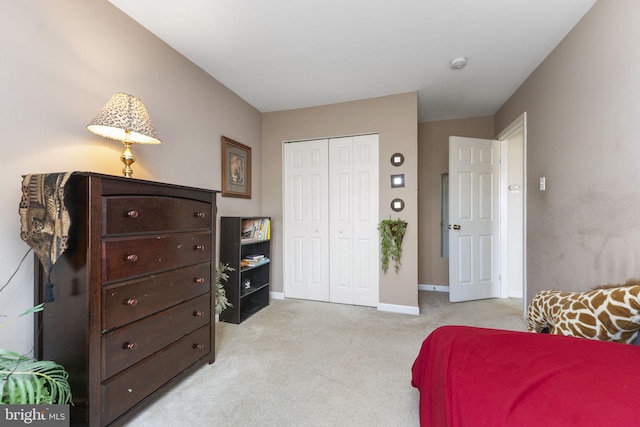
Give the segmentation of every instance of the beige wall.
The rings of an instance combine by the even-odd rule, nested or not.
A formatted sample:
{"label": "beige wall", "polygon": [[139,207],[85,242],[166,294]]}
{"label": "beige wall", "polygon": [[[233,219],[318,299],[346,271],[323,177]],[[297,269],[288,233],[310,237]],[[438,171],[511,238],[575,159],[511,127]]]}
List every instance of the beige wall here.
{"label": "beige wall", "polygon": [[[115,92],[124,91],[140,97],[145,104],[163,142],[160,146],[134,146],[134,177],[220,190],[220,136],[224,135],[252,147],[254,158],[260,159],[261,115],[258,111],[144,29],[105,0],[28,0],[5,0],[0,7],[0,26],[4,35],[0,39],[0,128],[3,132],[2,185],[0,189],[0,281],[4,285],[29,247],[19,237],[20,225],[18,213],[21,174],[82,170],[119,175],[122,168],[119,158],[123,145],[89,133],[84,127]],[[0,294],[0,315],[15,316],[33,305],[32,276],[32,259],[30,255],[11,282]],[[30,351],[33,342],[31,317],[26,317],[8,327],[0,328],[0,347],[22,352]],[[219,198],[219,214],[261,214],[261,191],[257,189],[252,200]],[[261,176],[261,162],[253,161],[253,175]]]}
{"label": "beige wall", "polygon": [[448,136],[458,136],[490,139],[494,137],[493,116],[483,117],[438,121],[419,124],[418,132],[419,183],[418,202],[419,219],[418,236],[418,252],[419,256],[418,269],[418,280],[421,285],[449,286],[448,259],[440,257],[441,189],[441,174],[448,171]]}
{"label": "beige wall", "polygon": [[[632,277],[640,277],[640,157],[640,52],[638,48],[640,3],[635,0],[599,0],[560,44],[496,114],[496,130],[502,130],[523,112],[527,111],[527,204],[527,298],[542,289],[585,290],[597,284],[622,282]],[[538,179],[546,176],[547,191],[539,192]]]}
{"label": "beige wall", "polygon": [[[386,274],[380,272],[380,303],[417,308],[417,265],[418,215],[417,199],[418,177],[417,126],[417,95],[415,92],[337,104],[264,114],[262,135],[263,151],[263,214],[272,216],[274,232],[272,236],[273,255],[276,259],[272,274],[272,289],[277,292],[283,292],[282,273],[282,263],[277,260],[282,258],[282,141],[299,140],[371,133],[379,133],[380,155],[380,218],[400,217],[409,223],[403,247],[402,267],[397,275],[391,268]],[[399,172],[405,173],[406,186],[402,189],[391,189],[389,175]],[[405,163],[399,168],[394,168],[388,160],[395,151],[405,154]],[[405,202],[405,210],[395,214],[390,208],[391,199],[401,197]]]}

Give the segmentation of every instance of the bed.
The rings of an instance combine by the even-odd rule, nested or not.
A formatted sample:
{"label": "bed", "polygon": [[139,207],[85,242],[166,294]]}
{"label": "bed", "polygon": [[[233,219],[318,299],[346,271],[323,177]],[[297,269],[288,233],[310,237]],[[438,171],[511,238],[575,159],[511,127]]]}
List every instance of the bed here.
{"label": "bed", "polygon": [[640,426],[640,346],[630,345],[556,335],[520,332],[463,326],[443,326],[433,331],[424,341],[412,368],[412,384],[420,393],[419,404],[421,426],[515,426],[519,427],[538,426]]}

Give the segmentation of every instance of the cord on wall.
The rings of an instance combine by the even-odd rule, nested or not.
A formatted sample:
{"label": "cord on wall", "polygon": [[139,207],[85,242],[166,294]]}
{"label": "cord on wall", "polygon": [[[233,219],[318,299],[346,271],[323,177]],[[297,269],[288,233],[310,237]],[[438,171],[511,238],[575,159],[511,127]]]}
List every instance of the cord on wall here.
{"label": "cord on wall", "polygon": [[0,292],[1,292],[6,288],[13,278],[16,275],[27,256],[32,250],[31,248],[27,250],[27,251],[23,257],[20,261],[17,267],[13,273],[11,275],[5,284],[0,288]]}

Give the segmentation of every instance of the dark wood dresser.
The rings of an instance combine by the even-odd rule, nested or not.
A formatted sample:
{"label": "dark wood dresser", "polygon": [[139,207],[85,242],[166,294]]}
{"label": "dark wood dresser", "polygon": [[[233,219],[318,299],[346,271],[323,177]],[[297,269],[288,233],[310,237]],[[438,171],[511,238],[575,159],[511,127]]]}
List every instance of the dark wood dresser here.
{"label": "dark wood dresser", "polygon": [[[204,362],[213,363],[215,356],[214,286],[216,191],[92,173],[77,172],[72,174],[65,188],[65,199],[71,220],[68,248],[54,266],[51,274],[54,301],[47,303],[35,322],[36,357],[59,362],[69,371],[74,404],[71,408],[72,425],[104,426],[121,424],[173,382]],[[36,258],[35,291],[36,303],[43,302],[44,274]]]}

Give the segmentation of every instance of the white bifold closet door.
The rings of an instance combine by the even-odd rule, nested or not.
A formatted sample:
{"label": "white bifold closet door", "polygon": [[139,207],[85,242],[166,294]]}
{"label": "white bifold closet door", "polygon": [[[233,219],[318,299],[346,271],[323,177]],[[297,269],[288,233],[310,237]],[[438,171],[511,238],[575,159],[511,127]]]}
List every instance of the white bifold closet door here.
{"label": "white bifold closet door", "polygon": [[285,174],[284,215],[284,288],[286,297],[307,299],[368,306],[378,306],[379,240],[377,228],[378,218],[378,134],[368,135],[288,143],[284,147]]}
{"label": "white bifold closet door", "polygon": [[329,242],[327,230],[329,226],[328,207],[328,139],[284,144],[284,205],[283,214],[284,224],[283,267],[284,291],[286,297],[324,301],[329,301]]}

